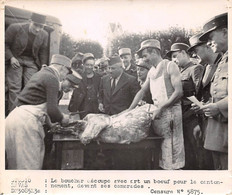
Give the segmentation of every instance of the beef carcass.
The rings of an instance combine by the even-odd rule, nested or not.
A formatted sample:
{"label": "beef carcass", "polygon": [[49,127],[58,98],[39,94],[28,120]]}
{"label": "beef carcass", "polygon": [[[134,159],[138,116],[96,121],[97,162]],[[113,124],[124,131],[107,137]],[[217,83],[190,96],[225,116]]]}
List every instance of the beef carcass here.
{"label": "beef carcass", "polygon": [[132,110],[123,112],[116,115],[111,116],[104,114],[89,114],[84,118],[82,122],[84,131],[80,134],[80,139],[83,144],[87,144],[94,139],[106,143],[113,143],[128,144],[132,142],[138,142],[147,137],[149,133],[149,129],[151,124],[152,116],[151,112],[153,112],[155,108],[152,104],[146,104],[136,108]]}

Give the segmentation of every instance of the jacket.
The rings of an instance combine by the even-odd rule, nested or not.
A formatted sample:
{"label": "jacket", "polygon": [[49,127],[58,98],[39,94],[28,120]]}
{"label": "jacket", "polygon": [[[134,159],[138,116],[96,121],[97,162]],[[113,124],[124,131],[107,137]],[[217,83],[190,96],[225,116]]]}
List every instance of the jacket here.
{"label": "jacket", "polygon": [[104,103],[103,104],[105,111],[105,113],[111,115],[117,114],[128,108],[132,102],[134,98],[134,97],[139,90],[140,88],[139,84],[134,76],[132,76],[124,72],[123,72],[112,94],[111,93],[111,79],[109,75],[104,76],[102,77],[100,85],[99,98],[100,103]]}
{"label": "jacket", "polygon": [[209,150],[221,152],[228,152],[228,52],[226,52],[219,63],[212,80],[210,92],[212,97],[212,103],[216,103],[219,109],[220,113],[212,118],[208,118],[208,124],[206,130],[206,136],[205,140],[204,147]]}
{"label": "jacket", "polygon": [[81,118],[83,118],[89,113],[97,113],[98,111],[98,103],[99,89],[101,76],[96,73],[94,73],[94,75],[92,78],[93,85],[93,89],[88,89],[86,73],[85,75],[83,72],[82,77],[82,81],[79,87],[74,90],[69,104],[68,109],[70,112],[74,112],[78,111],[82,113],[80,113]]}
{"label": "jacket", "polygon": [[[14,23],[16,24],[11,24],[7,29],[5,35],[5,59],[7,63],[11,58],[11,57],[15,57],[17,59],[23,53],[26,48],[28,39],[29,27],[30,23]],[[45,30],[41,30],[35,38],[34,41],[32,49],[33,57],[39,69],[40,69],[42,64],[48,64],[48,34]]]}

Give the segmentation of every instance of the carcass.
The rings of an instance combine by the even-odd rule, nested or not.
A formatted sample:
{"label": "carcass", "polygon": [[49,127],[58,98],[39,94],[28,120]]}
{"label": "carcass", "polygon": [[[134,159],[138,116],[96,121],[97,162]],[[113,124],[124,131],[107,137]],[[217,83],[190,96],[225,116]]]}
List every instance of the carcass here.
{"label": "carcass", "polygon": [[151,112],[154,112],[155,106],[150,104],[146,104],[129,111],[125,111],[116,115],[111,116],[104,114],[88,114],[83,120],[79,121],[79,126],[84,131],[80,133],[80,139],[83,144],[87,144],[93,139],[101,142],[108,143],[113,143],[128,144],[132,142],[138,142],[147,137],[149,133],[149,129],[151,124],[152,116]]}

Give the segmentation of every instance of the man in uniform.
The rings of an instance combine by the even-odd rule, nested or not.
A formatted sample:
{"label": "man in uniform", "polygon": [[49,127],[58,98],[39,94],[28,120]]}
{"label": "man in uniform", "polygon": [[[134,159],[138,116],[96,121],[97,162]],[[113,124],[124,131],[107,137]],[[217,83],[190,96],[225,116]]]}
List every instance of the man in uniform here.
{"label": "man in uniform", "polygon": [[203,66],[199,64],[197,66],[190,61],[190,57],[187,51],[189,47],[187,44],[181,43],[175,43],[171,46],[171,50],[167,54],[168,57],[171,57],[172,61],[176,63],[179,66],[181,74],[181,78],[183,89],[184,95],[182,99],[182,111],[184,139],[185,149],[185,169],[191,169],[189,170],[198,169],[200,168],[198,158],[199,160],[197,144],[193,133],[196,129],[201,130],[198,122],[198,118],[195,113],[195,112],[191,110],[191,101],[186,98],[192,96],[196,96],[199,90],[203,70]]}
{"label": "man in uniform", "polygon": [[132,62],[132,58],[131,49],[129,48],[120,48],[118,52],[122,62],[123,66],[124,69],[126,73],[131,75],[137,77],[136,71],[136,67]]}
{"label": "man in uniform", "polygon": [[206,136],[205,140],[204,147],[212,152],[214,164],[215,169],[220,170],[224,170],[228,169],[228,15],[229,14],[226,13],[216,16],[208,21],[203,27],[203,35],[199,39],[202,41],[207,41],[207,44],[210,45],[214,52],[217,53],[222,52],[223,54],[221,61],[220,61],[212,79],[210,91],[211,97],[211,103],[204,105],[202,109],[207,117],[208,115],[208,123],[206,131]]}
{"label": "man in uniform", "polygon": [[14,103],[16,98],[19,94],[22,89],[26,84],[33,74],[40,70],[42,66],[48,64],[48,34],[43,28],[45,24],[46,16],[35,13],[32,13],[31,19],[29,23],[15,23],[10,25],[7,29],[5,35],[5,49],[6,71],[6,80],[8,87],[8,107],[10,113],[15,107]]}
{"label": "man in uniform", "polygon": [[152,96],[153,103],[157,108],[153,113],[153,125],[155,133],[156,133],[164,138],[161,144],[161,153],[159,162],[159,166],[163,169],[179,169],[183,167],[185,163],[184,146],[183,134],[182,125],[182,117],[180,99],[183,92],[181,82],[181,76],[178,68],[176,64],[167,60],[163,60],[161,56],[161,50],[160,41],[153,39],[149,39],[142,42],[140,48],[137,53],[141,57],[150,65],[152,66],[148,73],[147,78],[145,82],[140,90],[136,95],[132,103],[129,108],[130,110],[136,107],[139,101],[143,98],[146,93],[150,89]]}
{"label": "man in uniform", "polygon": [[[218,64],[221,59],[222,55],[219,53],[214,53],[212,49],[207,43],[206,41],[200,41],[199,38],[202,34],[203,33],[200,33],[193,36],[189,39],[190,45],[191,46],[188,50],[189,53],[196,56],[200,64],[204,65],[204,71],[203,76],[201,80],[199,91],[197,98],[198,99],[205,104],[209,102],[211,98],[210,91],[211,81],[214,74],[217,68]],[[208,151],[203,148],[203,144],[205,137],[205,133],[208,119],[204,114],[203,112],[199,112],[199,108],[197,107],[192,107],[192,109],[194,109],[198,116],[199,122],[201,127],[201,131],[197,132],[196,130],[194,133],[194,137],[198,140],[199,140],[198,144],[201,149],[201,156],[199,156],[201,161],[201,168],[204,169],[213,169],[212,156],[211,152]]]}
{"label": "man in uniform", "polygon": [[67,125],[69,122],[69,116],[62,113],[61,112],[58,107],[58,95],[61,88],[60,82],[65,79],[66,75],[71,72],[71,60],[64,56],[57,54],[52,56],[50,66],[44,68],[33,75],[19,95],[17,99],[17,107],[10,113],[6,119],[5,128],[5,145],[9,169],[41,169],[43,162],[45,149],[44,142],[45,133],[43,127],[46,122],[51,120],[52,123],[59,122],[63,125]]}

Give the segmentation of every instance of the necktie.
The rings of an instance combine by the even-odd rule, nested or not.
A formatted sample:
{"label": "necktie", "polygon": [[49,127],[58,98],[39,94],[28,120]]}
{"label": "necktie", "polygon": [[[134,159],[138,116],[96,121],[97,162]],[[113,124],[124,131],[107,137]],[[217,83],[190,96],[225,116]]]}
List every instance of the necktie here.
{"label": "necktie", "polygon": [[116,82],[116,81],[117,80],[113,79],[111,87],[111,94],[112,94],[115,88]]}

